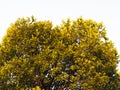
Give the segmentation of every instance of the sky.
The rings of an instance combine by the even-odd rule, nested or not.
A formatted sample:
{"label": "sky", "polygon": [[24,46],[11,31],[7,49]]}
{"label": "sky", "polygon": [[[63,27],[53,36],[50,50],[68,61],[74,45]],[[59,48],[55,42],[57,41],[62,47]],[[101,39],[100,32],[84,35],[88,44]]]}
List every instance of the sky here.
{"label": "sky", "polygon": [[[108,36],[110,40],[112,40],[114,44],[118,51],[119,53],[120,51],[120,29],[120,0],[0,0],[0,40],[1,42],[2,38],[6,33],[7,28],[9,27],[11,23],[14,23],[17,19],[18,18],[34,16],[38,20],[51,20],[55,26],[55,24],[60,24],[62,20],[65,20],[66,18],[75,19],[81,16],[85,19],[91,19],[98,22],[103,22],[106,27],[107,32],[107,36]],[[120,69],[120,64],[119,67]]]}

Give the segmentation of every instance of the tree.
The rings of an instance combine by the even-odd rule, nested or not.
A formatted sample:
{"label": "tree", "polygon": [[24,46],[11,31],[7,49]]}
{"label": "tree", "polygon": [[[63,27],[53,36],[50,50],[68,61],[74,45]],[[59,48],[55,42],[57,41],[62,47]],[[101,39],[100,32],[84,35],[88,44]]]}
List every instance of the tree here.
{"label": "tree", "polygon": [[114,47],[113,43],[106,37],[106,32],[105,27],[102,23],[98,23],[92,20],[85,20],[81,17],[76,20],[72,21],[68,19],[62,22],[62,24],[54,27],[52,26],[52,22],[48,21],[38,21],[33,17],[29,18],[20,18],[8,28],[7,33],[4,37],[2,42],[0,45],[0,73],[1,89],[6,88],[12,89],[31,88],[38,86],[42,89],[49,90],[61,90],[65,89],[78,90],[116,90],[118,86],[118,76],[116,72],[116,68],[118,61],[118,55],[117,51]]}

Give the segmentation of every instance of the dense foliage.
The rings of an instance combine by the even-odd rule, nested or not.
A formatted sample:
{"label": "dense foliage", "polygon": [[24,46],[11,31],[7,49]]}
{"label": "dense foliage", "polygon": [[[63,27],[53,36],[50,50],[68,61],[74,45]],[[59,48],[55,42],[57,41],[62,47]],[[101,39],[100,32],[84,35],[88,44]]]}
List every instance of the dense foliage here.
{"label": "dense foliage", "polygon": [[0,45],[0,90],[11,90],[25,88],[32,88],[38,85],[41,89],[48,90],[85,90],[116,90],[118,86],[118,76],[116,73],[116,68],[118,61],[118,54],[112,43],[106,36],[106,32],[105,27],[102,23],[98,23],[94,21],[90,20],[85,20],[81,17],[76,20],[72,21],[68,19],[62,22],[62,24],[54,27],[52,26],[52,22],[48,21],[38,21],[33,17],[29,18],[20,18],[8,28],[7,33],[4,37],[2,42]]}

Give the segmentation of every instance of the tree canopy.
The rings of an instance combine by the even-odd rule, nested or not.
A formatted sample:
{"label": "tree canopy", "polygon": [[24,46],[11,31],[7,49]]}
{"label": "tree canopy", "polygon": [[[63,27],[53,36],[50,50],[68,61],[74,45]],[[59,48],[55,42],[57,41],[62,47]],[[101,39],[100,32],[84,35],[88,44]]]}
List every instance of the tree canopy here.
{"label": "tree canopy", "polygon": [[92,20],[85,20],[81,17],[75,20],[68,19],[63,21],[61,25],[57,25],[53,27],[52,22],[50,21],[38,21],[33,17],[27,18],[19,18],[16,22],[11,24],[7,31],[6,35],[4,36],[3,40],[0,45],[0,89],[10,90],[26,88],[32,88],[38,85],[41,89],[48,90],[104,90],[116,90],[118,86],[118,76],[116,72],[116,69],[118,61],[118,54],[116,49],[113,44],[106,35],[106,31],[105,26],[101,23],[96,22]]}

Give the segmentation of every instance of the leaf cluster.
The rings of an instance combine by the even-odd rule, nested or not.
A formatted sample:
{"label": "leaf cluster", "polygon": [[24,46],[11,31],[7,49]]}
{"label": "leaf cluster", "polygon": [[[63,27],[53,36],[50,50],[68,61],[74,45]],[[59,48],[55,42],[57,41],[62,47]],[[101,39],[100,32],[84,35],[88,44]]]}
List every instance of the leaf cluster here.
{"label": "leaf cluster", "polygon": [[54,27],[53,26],[51,21],[38,21],[33,17],[29,18],[20,18],[8,28],[7,33],[4,37],[2,42],[0,45],[0,89],[8,89],[13,90],[11,89],[32,88],[38,85],[41,89],[50,90],[106,90],[116,90],[118,86],[118,76],[116,72],[116,68],[118,61],[118,55],[117,51],[114,47],[113,43],[106,36],[106,31],[105,27],[102,23],[98,23],[92,20],[85,20],[81,17],[77,19],[72,21],[68,19],[62,22],[62,24]]}

